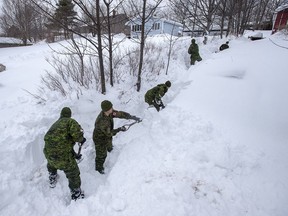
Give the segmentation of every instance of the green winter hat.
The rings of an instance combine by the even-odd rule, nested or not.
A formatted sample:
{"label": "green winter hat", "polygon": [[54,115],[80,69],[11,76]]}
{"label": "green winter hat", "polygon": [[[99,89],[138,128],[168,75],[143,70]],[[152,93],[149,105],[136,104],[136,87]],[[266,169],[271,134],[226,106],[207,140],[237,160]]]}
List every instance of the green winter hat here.
{"label": "green winter hat", "polygon": [[113,105],[110,101],[107,100],[103,100],[105,101],[102,101],[101,106],[102,111],[106,112],[107,111],[111,109]]}
{"label": "green winter hat", "polygon": [[63,118],[61,117],[66,117],[70,118],[72,113],[70,108],[68,107],[64,107],[61,111],[60,117]]}
{"label": "green winter hat", "polygon": [[171,82],[170,81],[166,81],[165,84],[167,87],[171,87]]}
{"label": "green winter hat", "polygon": [[192,39],[191,42],[194,43],[195,43],[195,39]]}

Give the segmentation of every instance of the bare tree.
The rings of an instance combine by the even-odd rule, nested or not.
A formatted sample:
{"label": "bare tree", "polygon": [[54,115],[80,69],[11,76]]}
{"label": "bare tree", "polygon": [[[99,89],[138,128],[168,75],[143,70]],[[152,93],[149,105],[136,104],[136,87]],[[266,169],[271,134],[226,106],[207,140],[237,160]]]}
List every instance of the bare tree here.
{"label": "bare tree", "polygon": [[97,46],[99,62],[101,78],[102,94],[104,94],[106,93],[105,76],[104,70],[103,55],[102,40],[101,35],[101,31],[100,14],[100,4],[99,0],[96,0],[96,24],[97,34],[98,46]]}
{"label": "bare tree", "polygon": [[[187,28],[193,31],[196,27],[197,27],[203,30],[204,34],[209,33],[210,30],[215,17],[215,14],[218,8],[219,4],[219,0],[169,0],[169,4],[172,9],[176,15],[185,21],[183,21],[185,24],[185,28]],[[181,17],[181,10],[184,14],[184,16],[182,15]]]}
{"label": "bare tree", "polygon": [[[165,35],[169,43],[168,56],[167,64],[166,69],[166,75],[168,75],[168,71],[170,63],[170,61],[172,53],[173,48],[175,44],[179,38],[177,37],[175,40],[175,36],[174,38],[172,34],[168,37],[169,36]],[[173,31],[175,27],[175,24],[174,26],[173,24],[172,33]]]}
{"label": "bare tree", "polygon": [[267,5],[270,0],[259,0],[258,3],[255,8],[253,12],[254,16],[253,15],[254,21],[253,29],[260,29],[261,27],[261,25],[263,21],[263,19],[268,9]]}
{"label": "bare tree", "polygon": [[228,16],[227,5],[229,0],[220,0],[219,5],[217,12],[217,14],[219,17],[220,35],[221,39],[223,36],[224,28],[226,28],[227,34],[226,32],[226,36],[228,36],[228,28],[227,30]]}
{"label": "bare tree", "polygon": [[[111,5],[113,2],[113,0],[103,0],[106,7],[106,15],[105,17],[107,21],[107,25],[108,41],[108,48],[109,62],[110,80],[110,85],[113,86],[114,84],[113,63],[113,43],[112,39],[111,24],[110,14],[111,12]],[[112,12],[113,14],[113,11]]]}
{"label": "bare tree", "polygon": [[43,28],[41,24],[43,21],[43,17],[35,11],[33,7],[29,2],[22,0],[4,0],[2,8],[2,16],[0,16],[0,24],[7,36],[13,36],[21,39],[26,46],[28,41],[32,41],[32,37],[36,41],[39,36],[43,35]]}
{"label": "bare tree", "polygon": [[[66,25],[58,19],[55,19],[53,15],[56,8],[52,0],[42,0],[40,4],[37,0],[28,0],[32,3],[37,7],[38,11],[42,13],[48,18],[54,21],[63,28],[72,34],[78,35],[81,38],[85,39],[90,44],[97,50],[99,66],[99,70],[101,81],[101,93],[104,94],[106,93],[105,75],[104,71],[103,54],[103,50],[101,38],[102,38],[101,34],[100,11],[100,4],[99,0],[93,1],[95,0],[80,1],[82,0],[72,0],[73,4],[77,5],[78,9],[84,13],[88,19],[84,19],[78,15],[75,18],[79,24],[79,25],[83,25],[87,24],[87,26],[94,28],[97,33],[97,42],[92,38],[86,35],[81,33],[81,30]],[[90,8],[95,8],[96,14],[96,18],[91,12]],[[46,7],[51,8],[51,10],[47,10]]]}
{"label": "bare tree", "polygon": [[157,0],[149,1],[149,4],[147,0],[126,0],[124,6],[123,5],[124,10],[126,10],[126,14],[129,14],[126,9],[128,4],[129,12],[130,10],[130,15],[134,18],[140,19],[141,24],[140,43],[139,65],[138,69],[137,82],[136,81],[137,91],[139,92],[141,88],[141,77],[143,65],[145,42],[146,39],[150,29],[145,30],[146,24],[151,18],[158,7],[162,0]]}

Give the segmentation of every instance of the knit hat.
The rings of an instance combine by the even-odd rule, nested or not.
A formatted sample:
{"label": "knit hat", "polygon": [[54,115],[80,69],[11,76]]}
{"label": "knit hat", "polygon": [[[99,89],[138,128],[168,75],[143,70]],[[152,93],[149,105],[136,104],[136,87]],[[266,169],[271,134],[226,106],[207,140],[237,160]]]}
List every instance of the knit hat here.
{"label": "knit hat", "polygon": [[192,39],[191,42],[194,43],[195,43],[195,39]]}
{"label": "knit hat", "polygon": [[167,87],[171,87],[171,82],[170,81],[166,81],[165,84]]}
{"label": "knit hat", "polygon": [[61,117],[66,117],[70,118],[72,113],[70,108],[68,107],[64,107],[61,111],[60,117],[63,118]]}
{"label": "knit hat", "polygon": [[110,101],[107,100],[103,100],[105,101],[102,101],[101,106],[102,111],[106,112],[107,111],[111,109],[113,105]]}

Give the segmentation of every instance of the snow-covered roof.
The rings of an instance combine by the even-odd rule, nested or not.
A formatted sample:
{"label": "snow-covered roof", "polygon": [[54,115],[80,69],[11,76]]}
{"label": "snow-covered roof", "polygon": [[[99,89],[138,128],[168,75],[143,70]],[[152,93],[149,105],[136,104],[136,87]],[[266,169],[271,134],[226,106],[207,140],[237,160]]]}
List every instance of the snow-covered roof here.
{"label": "snow-covered roof", "polygon": [[181,26],[182,26],[184,25],[180,23],[175,21],[170,20],[163,18],[160,19],[160,20],[167,23],[174,25]]}
{"label": "snow-covered roof", "polygon": [[[151,20],[157,20],[174,25],[180,26],[182,27],[183,25],[181,23],[171,20],[165,18],[161,18],[154,16],[149,19]],[[136,20],[140,20],[142,19],[138,16],[134,17],[125,23],[125,25],[128,25],[135,22]]]}
{"label": "snow-covered roof", "polygon": [[280,6],[275,10],[276,13],[288,8],[288,4],[285,4]]}
{"label": "snow-covered roof", "polygon": [[0,37],[0,43],[5,44],[3,43],[8,44],[19,44],[23,43],[20,39],[9,37]]}

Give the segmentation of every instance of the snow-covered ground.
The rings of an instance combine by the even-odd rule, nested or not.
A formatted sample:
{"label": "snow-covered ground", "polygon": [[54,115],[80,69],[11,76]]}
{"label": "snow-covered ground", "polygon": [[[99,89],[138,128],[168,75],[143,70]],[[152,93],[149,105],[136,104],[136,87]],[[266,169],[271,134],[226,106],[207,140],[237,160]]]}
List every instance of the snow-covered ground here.
{"label": "snow-covered ground", "polygon": [[[76,216],[80,215],[129,216],[223,216],[227,215],[240,216],[288,216],[288,188],[288,96],[288,72],[287,67],[288,49],[288,37],[278,34],[272,36],[267,31],[263,40],[251,41],[245,37],[230,39],[230,49],[215,54],[220,45],[226,41],[212,38],[205,47],[202,43],[202,39],[197,38],[203,60],[190,68],[187,51],[191,38],[180,38],[174,48],[177,52],[171,64],[168,75],[161,75],[155,83],[144,83],[140,92],[136,92],[131,82],[121,83],[112,88],[108,86],[107,92],[105,96],[91,90],[84,92],[82,97],[78,100],[73,97],[61,98],[55,93],[51,92],[46,103],[39,103],[28,92],[35,93],[40,84],[40,78],[50,67],[45,58],[52,54],[47,44],[41,43],[28,47],[6,48],[0,49],[0,63],[5,64],[8,69],[0,74],[0,192],[0,215],[9,215],[36,216],[43,215]],[[59,117],[60,109],[65,106],[71,107],[73,116],[83,127],[87,140],[83,150],[84,160],[79,164],[85,199],[71,203],[67,180],[63,172],[59,172],[60,178],[55,189],[49,188],[46,161],[42,152],[44,135],[51,125]],[[95,119],[100,111],[100,102],[106,98],[112,101],[115,109],[126,111],[143,118],[142,122],[133,126],[126,132],[120,132],[114,139],[114,151],[108,155],[105,165],[106,175],[101,175],[94,170],[95,151],[92,136]],[[164,82],[168,79],[172,82],[172,86],[162,100],[168,106],[158,114],[155,109],[148,109],[143,98],[146,91],[159,82]],[[163,37],[149,38],[151,43],[162,44]],[[120,126],[127,121],[115,119],[116,126]],[[122,45],[129,46],[131,41]],[[55,48],[60,45],[52,44]]]}

